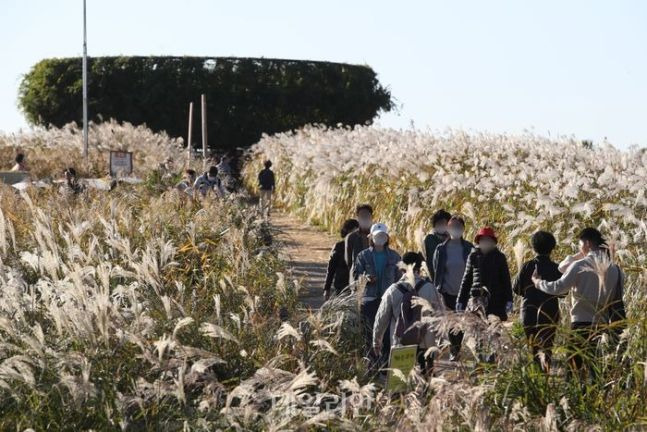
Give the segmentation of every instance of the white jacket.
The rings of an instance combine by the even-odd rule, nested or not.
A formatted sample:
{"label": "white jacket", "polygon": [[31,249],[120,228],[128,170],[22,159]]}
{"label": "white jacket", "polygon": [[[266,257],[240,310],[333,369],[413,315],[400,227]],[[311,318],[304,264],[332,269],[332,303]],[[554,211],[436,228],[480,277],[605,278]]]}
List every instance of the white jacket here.
{"label": "white jacket", "polygon": [[[378,346],[381,342],[390,322],[391,340],[391,346],[399,345],[399,341],[396,335],[396,324],[398,316],[400,315],[403,298],[403,294],[397,287],[398,283],[405,282],[404,286],[413,291],[413,287],[408,283],[406,273],[399,281],[391,285],[383,295],[375,319],[373,331],[373,346]],[[430,281],[421,286],[418,292],[418,296],[429,302],[432,307],[434,312],[424,311],[422,316],[428,316],[432,314],[439,314],[444,313],[444,306],[440,295]],[[435,333],[430,329],[426,334],[424,339],[419,345],[423,348],[428,348],[435,345]],[[421,279],[419,275],[415,275],[415,283],[418,283]]]}

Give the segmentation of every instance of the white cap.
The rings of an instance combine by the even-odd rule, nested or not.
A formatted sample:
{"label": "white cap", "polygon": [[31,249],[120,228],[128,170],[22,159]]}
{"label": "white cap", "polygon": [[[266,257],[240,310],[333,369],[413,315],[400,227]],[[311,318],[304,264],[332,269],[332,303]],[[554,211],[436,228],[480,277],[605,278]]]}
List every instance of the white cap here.
{"label": "white cap", "polygon": [[387,234],[388,236],[388,229],[386,225],[382,223],[376,223],[371,226],[370,233],[370,235],[373,236],[381,232]]}

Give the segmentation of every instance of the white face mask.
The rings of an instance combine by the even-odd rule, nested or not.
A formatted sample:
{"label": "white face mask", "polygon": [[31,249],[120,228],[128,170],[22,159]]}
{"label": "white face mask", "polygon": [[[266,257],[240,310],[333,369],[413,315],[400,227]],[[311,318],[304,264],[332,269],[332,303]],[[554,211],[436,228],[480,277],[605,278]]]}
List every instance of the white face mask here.
{"label": "white face mask", "polygon": [[464,231],[462,228],[458,228],[450,227],[452,228],[448,228],[448,232],[452,240],[453,238],[454,240],[462,238]]}
{"label": "white face mask", "polygon": [[373,223],[372,221],[372,218],[368,217],[364,217],[366,218],[359,218],[358,220],[360,228],[364,230],[369,230]]}
{"label": "white face mask", "polygon": [[381,247],[385,245],[387,243],[388,239],[388,235],[384,233],[379,233],[373,236],[373,242],[376,246]]}
{"label": "white face mask", "polygon": [[494,249],[496,247],[496,243],[490,240],[488,240],[484,239],[480,241],[478,245],[481,250],[483,253],[487,253]]}

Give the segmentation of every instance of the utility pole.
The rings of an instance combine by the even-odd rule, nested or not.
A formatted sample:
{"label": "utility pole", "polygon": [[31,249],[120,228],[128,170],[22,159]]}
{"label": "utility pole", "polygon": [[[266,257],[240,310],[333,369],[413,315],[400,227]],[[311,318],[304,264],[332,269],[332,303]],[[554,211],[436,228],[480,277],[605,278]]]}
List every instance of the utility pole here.
{"label": "utility pole", "polygon": [[82,70],[83,92],[83,155],[86,160],[88,159],[88,111],[87,78],[87,42],[86,19],[86,0],[83,0],[83,51]]}

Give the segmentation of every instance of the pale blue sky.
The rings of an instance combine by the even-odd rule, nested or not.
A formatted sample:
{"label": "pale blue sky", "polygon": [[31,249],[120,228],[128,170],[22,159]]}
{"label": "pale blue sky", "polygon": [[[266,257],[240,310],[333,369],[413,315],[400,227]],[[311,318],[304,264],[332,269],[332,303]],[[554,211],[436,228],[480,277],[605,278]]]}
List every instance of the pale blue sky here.
{"label": "pale blue sky", "polygon": [[[182,55],[255,56],[336,61],[371,65],[402,106],[398,114],[385,114],[377,121],[384,126],[408,128],[412,120],[416,126],[442,129],[448,126],[499,132],[519,132],[532,127],[539,134],[565,134],[598,141],[606,137],[619,148],[634,144],[647,146],[647,2],[639,0],[587,1],[582,0],[502,1],[318,1],[88,0],[88,47],[90,55]],[[73,56],[82,54],[82,0],[0,0],[0,58],[0,130],[11,132],[27,125],[15,105],[20,76],[41,58]]]}

